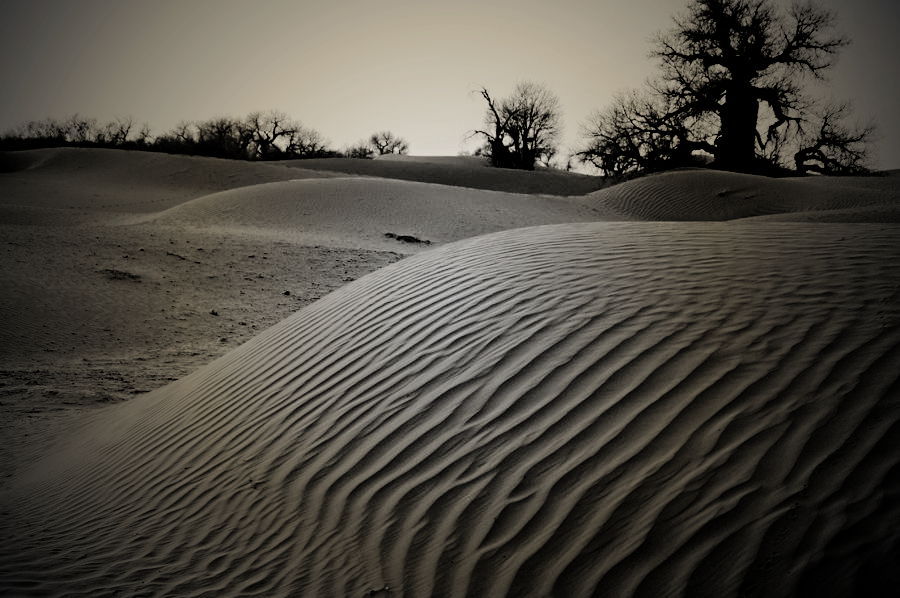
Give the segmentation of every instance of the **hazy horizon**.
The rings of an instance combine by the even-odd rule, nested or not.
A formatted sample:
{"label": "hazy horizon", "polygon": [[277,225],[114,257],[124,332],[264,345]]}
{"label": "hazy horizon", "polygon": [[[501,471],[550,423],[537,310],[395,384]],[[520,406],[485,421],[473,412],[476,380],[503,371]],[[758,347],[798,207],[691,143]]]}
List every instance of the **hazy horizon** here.
{"label": "hazy horizon", "polygon": [[[506,95],[518,80],[530,80],[545,84],[560,97],[564,127],[561,152],[573,151],[580,141],[580,127],[594,110],[607,106],[616,93],[640,86],[657,68],[649,56],[652,35],[670,26],[673,15],[684,8],[687,1],[642,0],[620,3],[574,0],[550,5],[533,1],[480,3],[467,0],[450,4],[391,0],[375,3],[352,0],[337,3],[272,0],[261,5],[232,1],[196,0],[192,2],[3,1],[2,66],[6,92],[0,102],[0,131],[30,120],[79,114],[105,120],[125,115],[161,134],[183,120],[198,120],[224,115],[241,116],[256,110],[279,109],[320,132],[336,149],[358,141],[378,130],[390,130],[408,140],[414,155],[452,155],[478,146],[465,135],[483,123],[484,103],[475,91],[484,85],[496,96]],[[840,53],[824,94],[852,101],[860,121],[874,120],[878,127],[873,164],[877,168],[900,168],[900,123],[895,108],[900,89],[895,61],[899,51],[900,8],[891,0],[826,0],[818,3],[838,12],[838,29],[854,42]]]}

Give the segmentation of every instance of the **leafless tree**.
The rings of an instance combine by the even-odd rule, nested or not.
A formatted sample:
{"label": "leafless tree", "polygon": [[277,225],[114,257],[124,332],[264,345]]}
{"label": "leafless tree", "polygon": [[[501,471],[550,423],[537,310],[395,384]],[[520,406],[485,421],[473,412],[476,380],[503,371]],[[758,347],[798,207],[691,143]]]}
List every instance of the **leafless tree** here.
{"label": "leafless tree", "polygon": [[609,176],[626,177],[637,173],[657,171],[675,165],[686,165],[694,162],[693,152],[714,153],[714,135],[709,123],[700,118],[691,118],[672,110],[671,103],[668,98],[647,93],[632,92],[618,95],[611,106],[607,110],[595,113],[583,129],[588,140],[585,148],[575,154],[579,159],[592,164]]}
{"label": "leafless tree", "polygon": [[139,147],[144,148],[150,144],[152,139],[152,131],[147,123],[143,123],[136,134],[134,138],[134,143]]}
{"label": "leafless tree", "polygon": [[315,157],[326,153],[327,142],[318,131],[299,125],[288,138],[285,148],[285,152],[289,155],[302,158],[311,157]]}
{"label": "leafless tree", "polygon": [[341,152],[346,158],[371,159],[374,155],[374,151],[370,144],[366,141],[361,141],[353,145],[347,147]]}
{"label": "leafless tree", "polygon": [[228,117],[219,117],[196,123],[196,143],[199,153],[216,157],[240,159],[246,159],[250,157],[250,150],[251,144],[255,140],[254,133],[243,121]]}
{"label": "leafless tree", "polygon": [[391,131],[380,131],[372,134],[369,138],[369,144],[377,155],[396,154],[407,154],[409,149],[409,145],[407,141],[401,137],[395,136]]}
{"label": "leafless tree", "polygon": [[65,128],[65,136],[67,141],[74,144],[81,144],[96,141],[98,131],[96,119],[84,117],[75,114],[68,118],[63,125]]}
{"label": "leafless tree", "polygon": [[115,146],[120,146],[125,144],[128,140],[134,126],[132,117],[120,117],[108,122],[99,129],[96,138],[99,143]]}
{"label": "leafless tree", "polygon": [[262,160],[297,157],[298,158],[311,157],[325,153],[327,144],[323,137],[316,131],[305,127],[297,121],[280,111],[271,110],[264,112],[253,112],[244,121],[244,125],[251,135],[251,157]]}
{"label": "leafless tree", "polygon": [[499,167],[533,170],[538,162],[547,164],[556,152],[556,145],[561,128],[559,102],[555,94],[544,86],[529,82],[518,83],[511,96],[496,102],[485,87],[479,91],[488,106],[485,121],[486,129],[475,130],[474,134],[484,136],[486,143],[485,152],[489,155],[492,165]]}
{"label": "leafless tree", "polygon": [[[655,101],[647,106],[630,105],[621,129],[614,113],[623,112],[621,102],[613,106],[604,117],[606,127],[599,130],[625,135],[630,127],[646,132],[648,121],[666,125],[656,134],[680,156],[699,149],[712,155],[715,165],[730,170],[750,171],[782,164],[791,154],[812,105],[803,88],[805,78],[821,79],[833,62],[835,54],[849,42],[832,31],[835,20],[834,14],[811,3],[796,3],[786,12],[780,10],[773,0],[690,0],[686,13],[675,18],[674,29],[657,37],[654,55],[660,62],[661,74],[648,88]],[[589,127],[588,146],[602,146],[604,135],[594,138],[598,129]],[[589,159],[593,154],[586,150],[582,155]]]}
{"label": "leafless tree", "polygon": [[244,122],[252,136],[255,157],[262,160],[271,159],[285,152],[287,146],[291,139],[296,133],[300,125],[283,112],[272,110],[262,112],[254,112],[247,116]]}
{"label": "leafless tree", "polygon": [[812,120],[812,127],[801,129],[799,149],[794,156],[796,170],[801,173],[815,172],[821,174],[858,174],[866,172],[867,143],[874,132],[874,125],[854,126],[847,123],[850,111],[849,103],[826,105]]}
{"label": "leafless tree", "polygon": [[180,121],[176,126],[169,134],[174,139],[186,143],[192,143],[197,141],[197,128],[196,124],[188,121]]}

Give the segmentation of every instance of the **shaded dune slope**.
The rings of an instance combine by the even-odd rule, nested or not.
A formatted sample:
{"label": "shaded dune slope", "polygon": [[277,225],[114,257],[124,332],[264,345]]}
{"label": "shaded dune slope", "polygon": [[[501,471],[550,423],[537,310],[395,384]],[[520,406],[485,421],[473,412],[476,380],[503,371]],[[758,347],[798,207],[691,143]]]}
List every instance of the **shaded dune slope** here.
{"label": "shaded dune slope", "polygon": [[527,194],[542,194],[564,196],[584,195],[609,184],[601,177],[591,176],[554,170],[544,170],[526,171],[486,167],[481,159],[468,157],[413,157],[399,156],[392,159],[365,159],[333,158],[286,161],[281,164],[310,169],[364,176],[408,180],[454,186]]}
{"label": "shaded dune slope", "polygon": [[610,211],[626,219],[658,221],[719,221],[758,217],[787,221],[860,222],[900,222],[900,187],[897,174],[868,177],[811,177],[791,179],[780,179],[710,170],[681,170],[645,177],[592,193],[580,200],[605,212]]}
{"label": "shaded dune slope", "polygon": [[411,235],[437,244],[506,229],[546,224],[597,220],[601,215],[599,210],[568,199],[514,194],[399,180],[354,177],[280,182],[235,189],[199,198],[152,217],[153,222],[164,225],[236,228],[261,234],[300,239],[308,243],[363,245],[370,248],[415,247],[386,239],[384,233]]}
{"label": "shaded dune slope", "polygon": [[890,582],[900,551],[900,258],[895,227],[870,225],[653,224],[593,223],[520,229],[462,241],[403,260],[337,290],[187,378],[104,412],[30,472],[10,482],[3,496],[0,594],[355,596],[389,585],[396,596],[545,596],[790,595],[869,595],[879,583]]}

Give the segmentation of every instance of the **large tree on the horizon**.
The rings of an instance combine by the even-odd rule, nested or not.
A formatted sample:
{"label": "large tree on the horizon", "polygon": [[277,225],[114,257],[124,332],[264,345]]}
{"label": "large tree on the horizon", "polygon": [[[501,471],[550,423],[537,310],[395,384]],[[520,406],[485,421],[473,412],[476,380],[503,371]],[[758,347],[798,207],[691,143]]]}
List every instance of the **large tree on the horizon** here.
{"label": "large tree on the horizon", "polygon": [[[772,0],[691,0],[684,14],[675,18],[673,29],[658,36],[653,54],[659,61],[662,73],[650,85],[648,99],[619,99],[610,111],[599,113],[588,127],[589,144],[580,157],[603,168],[617,162],[605,154],[618,151],[643,170],[667,159],[676,164],[697,149],[711,154],[715,165],[724,169],[744,171],[759,170],[761,162],[771,164],[785,161],[783,156],[791,141],[809,137],[807,133],[818,112],[834,115],[833,108],[818,108],[804,93],[803,84],[807,78],[820,79],[834,61],[835,53],[849,42],[833,32],[834,14],[810,2],[793,4],[787,11],[781,11]],[[814,164],[815,152],[805,152],[797,164],[801,170],[826,167],[820,161]],[[845,142],[864,143],[868,130],[846,128]],[[625,138],[640,137],[640,143],[631,143]]]}
{"label": "large tree on the horizon", "polygon": [[409,144],[404,138],[397,136],[390,131],[380,131],[372,134],[369,138],[368,144],[374,154],[381,155],[393,154],[404,155],[408,153],[409,149]]}
{"label": "large tree on the horizon", "polygon": [[534,170],[536,163],[548,164],[556,153],[556,145],[561,128],[559,102],[558,97],[545,86],[530,82],[520,82],[511,95],[496,101],[484,87],[479,92],[486,101],[488,108],[485,118],[486,130],[475,130],[473,134],[482,135],[486,142],[484,152],[495,167]]}

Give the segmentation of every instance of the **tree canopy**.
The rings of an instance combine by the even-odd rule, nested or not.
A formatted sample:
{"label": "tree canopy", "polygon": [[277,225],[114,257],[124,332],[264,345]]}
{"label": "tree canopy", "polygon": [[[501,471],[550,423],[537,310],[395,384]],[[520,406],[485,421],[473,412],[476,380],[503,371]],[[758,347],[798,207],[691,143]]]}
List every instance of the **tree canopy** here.
{"label": "tree canopy", "polygon": [[790,165],[801,171],[846,172],[862,169],[865,158],[865,142],[872,128],[846,125],[849,109],[845,104],[833,105],[819,103],[806,96],[804,84],[808,79],[822,79],[838,51],[849,42],[833,32],[835,15],[811,3],[795,4],[784,12],[771,0],[691,0],[685,13],[675,18],[673,29],[657,36],[653,53],[661,70],[645,91],[619,96],[606,111],[596,113],[587,126],[587,146],[578,154],[608,174],[622,174],[690,163],[698,151],[709,155],[717,167],[741,171],[765,171]]}
{"label": "tree canopy", "polygon": [[556,153],[556,144],[561,130],[559,100],[547,87],[530,82],[522,82],[517,85],[511,95],[498,101],[493,98],[485,87],[479,90],[488,107],[485,118],[486,130],[475,130],[474,134],[483,136],[486,142],[484,152],[490,158],[492,165],[499,167],[533,170],[538,162],[547,165]]}

